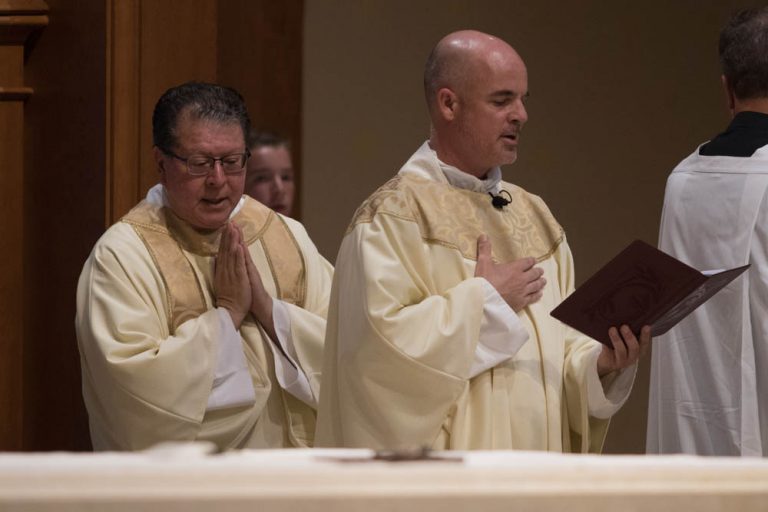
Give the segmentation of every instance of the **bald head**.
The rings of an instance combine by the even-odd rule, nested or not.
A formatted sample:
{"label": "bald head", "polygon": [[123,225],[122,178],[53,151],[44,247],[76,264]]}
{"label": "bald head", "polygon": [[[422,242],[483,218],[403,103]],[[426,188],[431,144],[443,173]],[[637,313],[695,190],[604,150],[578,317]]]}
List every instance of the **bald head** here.
{"label": "bald head", "polygon": [[434,109],[438,91],[442,88],[448,88],[458,93],[464,90],[468,82],[504,59],[511,59],[523,62],[515,50],[508,44],[502,40],[491,35],[472,30],[463,30],[449,34],[440,40],[430,53],[425,67],[424,78],[425,97],[431,113]]}
{"label": "bald head", "polygon": [[517,148],[522,127],[528,119],[524,101],[528,94],[527,71],[522,59],[512,47],[498,38],[476,31],[460,31],[448,35],[437,44],[427,62],[424,79],[425,91],[431,120],[430,145],[441,161],[480,178],[493,167],[514,162],[517,157]]}

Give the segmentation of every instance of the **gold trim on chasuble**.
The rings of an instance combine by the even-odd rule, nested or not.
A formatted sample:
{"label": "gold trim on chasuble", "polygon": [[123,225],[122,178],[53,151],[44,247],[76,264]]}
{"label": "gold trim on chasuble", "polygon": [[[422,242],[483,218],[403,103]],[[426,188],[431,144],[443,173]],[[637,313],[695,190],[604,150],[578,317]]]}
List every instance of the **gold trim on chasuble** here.
{"label": "gold trim on chasuble", "polygon": [[[169,330],[172,334],[182,323],[207,311],[203,286],[183,250],[204,256],[215,256],[218,251],[220,231],[198,232],[166,208],[160,208],[143,201],[120,220],[132,226],[145,245],[160,273],[166,290],[166,309]],[[299,245],[284,220],[266,207],[254,201],[247,199],[240,211],[232,219],[242,230],[245,243],[249,246],[259,239],[269,265],[278,299],[303,307],[306,294],[306,267]]]}
{"label": "gold trim on chasuble", "polygon": [[358,208],[348,229],[347,234],[359,223],[371,223],[377,214],[388,215],[417,223],[424,242],[443,245],[458,250],[465,259],[476,260],[477,237],[481,234],[487,234],[492,244],[493,256],[498,263],[510,262],[523,257],[533,256],[540,262],[552,255],[564,237],[564,232],[540,199],[527,193],[519,187],[502,182],[502,187],[510,193],[513,202],[501,210],[493,209],[488,195],[421,178],[411,174],[406,173],[395,176],[376,191]]}

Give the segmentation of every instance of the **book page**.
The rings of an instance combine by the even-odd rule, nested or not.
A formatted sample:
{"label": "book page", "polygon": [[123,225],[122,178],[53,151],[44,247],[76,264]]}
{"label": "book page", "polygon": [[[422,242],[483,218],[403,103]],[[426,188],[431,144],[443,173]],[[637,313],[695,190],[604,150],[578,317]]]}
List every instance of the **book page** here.
{"label": "book page", "polygon": [[686,297],[653,323],[652,328],[652,336],[657,336],[663,334],[703,303],[747,269],[749,265],[748,265],[725,271],[717,271],[713,274],[709,275],[707,280],[698,287]]}

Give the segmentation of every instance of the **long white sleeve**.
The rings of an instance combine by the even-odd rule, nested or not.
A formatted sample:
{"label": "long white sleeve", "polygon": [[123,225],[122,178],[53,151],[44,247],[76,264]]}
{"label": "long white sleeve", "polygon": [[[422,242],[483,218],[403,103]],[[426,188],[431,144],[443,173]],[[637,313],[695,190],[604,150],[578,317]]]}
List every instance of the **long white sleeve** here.
{"label": "long white sleeve", "polygon": [[255,399],[255,392],[243,350],[241,339],[233,324],[229,313],[223,308],[217,308],[216,311],[218,316],[220,329],[218,357],[214,374],[213,387],[207,403],[207,410],[212,410],[243,405],[248,405],[253,403]]}
{"label": "long white sleeve", "polygon": [[470,377],[474,377],[487,370],[513,357],[528,339],[529,335],[525,327],[517,315],[487,280],[483,279],[484,304],[483,315],[480,326],[480,334],[470,371]]}

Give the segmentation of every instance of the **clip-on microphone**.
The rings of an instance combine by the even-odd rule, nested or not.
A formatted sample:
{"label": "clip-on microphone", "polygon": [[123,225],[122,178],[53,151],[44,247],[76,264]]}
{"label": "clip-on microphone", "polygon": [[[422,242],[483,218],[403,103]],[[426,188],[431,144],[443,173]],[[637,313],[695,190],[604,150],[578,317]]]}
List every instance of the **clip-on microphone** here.
{"label": "clip-on microphone", "polygon": [[[489,194],[492,199],[492,206],[497,209],[503,209],[504,207],[512,202],[512,198],[509,192],[505,190],[501,190],[498,195],[494,195],[490,191]],[[509,199],[505,198],[502,194],[506,194]]]}

